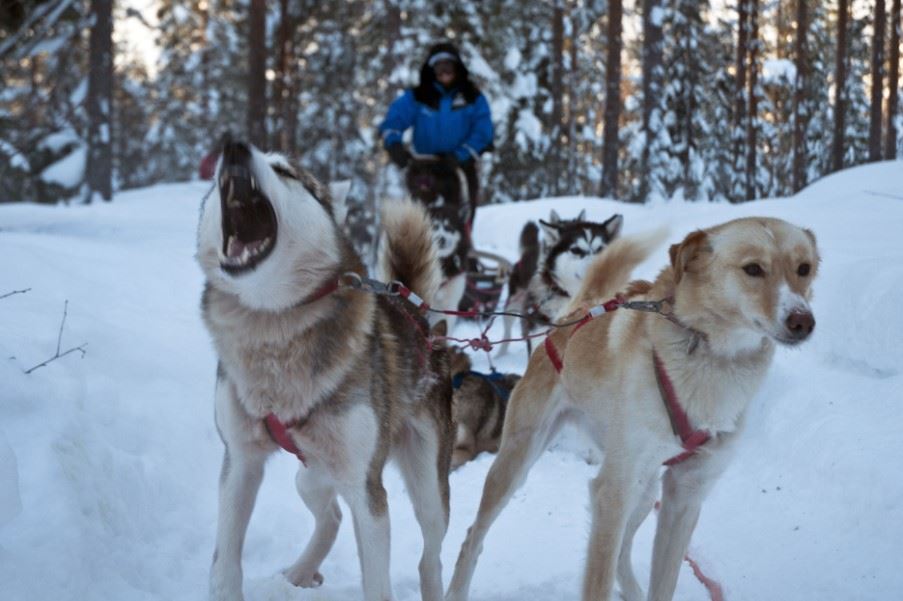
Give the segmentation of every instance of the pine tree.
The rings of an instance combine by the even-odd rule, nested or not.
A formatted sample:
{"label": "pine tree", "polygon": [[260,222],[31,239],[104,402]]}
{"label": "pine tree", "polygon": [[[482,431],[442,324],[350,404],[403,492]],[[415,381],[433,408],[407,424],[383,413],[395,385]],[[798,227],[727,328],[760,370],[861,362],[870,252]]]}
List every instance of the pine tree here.
{"label": "pine tree", "polygon": [[897,155],[897,130],[896,123],[899,106],[899,98],[898,94],[900,53],[899,49],[901,34],[901,0],[893,0],[890,19],[889,69],[888,74],[888,84],[889,94],[884,159],[893,160]]}
{"label": "pine tree", "polygon": [[876,0],[875,15],[873,25],[872,57],[870,74],[871,78],[871,98],[869,136],[869,161],[881,161],[881,143],[883,88],[885,67],[884,56],[886,19],[885,14],[885,0]]}
{"label": "pine tree", "polygon": [[112,0],[92,0],[91,7],[92,24],[90,38],[89,71],[87,104],[88,126],[88,153],[86,171],[87,188],[85,198],[86,203],[91,202],[94,196],[98,195],[104,200],[108,201],[112,199],[112,170],[113,166],[112,147],[113,83],[113,48],[112,35],[113,29]]}
{"label": "pine tree", "polygon": [[641,153],[638,197],[642,202],[651,196],[661,196],[664,192],[660,178],[662,166],[660,158],[668,141],[664,137],[661,108],[663,74],[663,23],[665,12],[662,0],[643,0],[642,83],[643,87],[642,98],[643,107],[642,122],[643,145]]}
{"label": "pine tree", "polygon": [[619,139],[618,132],[621,107],[620,89],[621,83],[621,49],[622,9],[621,0],[609,0],[608,21],[608,48],[606,66],[606,83],[604,136],[603,149],[603,168],[602,185],[600,191],[602,196],[618,197],[618,150]]}
{"label": "pine tree", "polygon": [[796,71],[794,84],[793,115],[794,124],[793,133],[793,163],[792,188],[795,193],[806,186],[806,123],[808,115],[804,114],[806,83],[810,79],[807,40],[807,35],[809,27],[806,0],[796,0],[796,26],[795,63]]}
{"label": "pine tree", "polygon": [[267,60],[267,30],[266,26],[267,8],[266,0],[250,0],[250,6],[248,30],[248,74],[247,81],[248,95],[247,118],[247,129],[250,142],[261,148],[267,148],[268,142],[266,117],[267,113],[267,82],[266,78]]}
{"label": "pine tree", "polygon": [[835,82],[834,120],[832,155],[832,171],[842,170],[844,163],[844,153],[846,128],[845,124],[847,108],[847,60],[848,44],[847,40],[849,12],[848,0],[839,0],[837,16],[837,32]]}

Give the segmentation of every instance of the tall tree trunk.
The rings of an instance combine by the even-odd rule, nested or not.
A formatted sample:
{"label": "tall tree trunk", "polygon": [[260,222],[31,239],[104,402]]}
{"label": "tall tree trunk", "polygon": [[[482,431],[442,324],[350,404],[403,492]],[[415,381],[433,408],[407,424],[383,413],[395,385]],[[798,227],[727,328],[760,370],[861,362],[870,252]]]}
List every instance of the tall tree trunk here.
{"label": "tall tree trunk", "polygon": [[601,195],[616,198],[618,193],[618,150],[620,106],[621,50],[622,4],[621,0],[610,0],[608,15],[608,42],[606,81],[606,92],[604,118],[603,165]]}
{"label": "tall tree trunk", "polygon": [[884,68],[884,52],[886,21],[885,0],[876,0],[874,26],[874,38],[872,52],[871,81],[871,100],[869,138],[869,161],[881,161],[881,138]]}
{"label": "tall tree trunk", "polygon": [[843,168],[845,144],[846,89],[847,71],[846,67],[848,47],[847,38],[847,23],[849,15],[849,5],[848,0],[838,0],[837,47],[835,74],[834,128],[832,150],[832,171],[838,171]]}
{"label": "tall tree trunk", "polygon": [[896,159],[897,141],[897,131],[895,122],[898,108],[899,67],[900,57],[899,49],[901,33],[901,0],[893,0],[890,24],[889,66],[888,81],[889,94],[888,103],[885,148],[884,159],[889,160]]}
{"label": "tall tree trunk", "polygon": [[750,0],[748,17],[750,28],[749,34],[748,69],[749,73],[748,84],[747,146],[746,167],[746,200],[752,200],[757,196],[756,182],[758,118],[757,91],[758,59],[760,43],[758,37],[758,16],[759,0]]}
{"label": "tall tree trunk", "polygon": [[111,133],[113,102],[113,52],[112,33],[113,29],[112,0],[92,0],[91,11],[93,22],[90,35],[88,92],[87,99],[88,131],[88,154],[86,168],[86,193],[85,202],[91,202],[95,194],[99,194],[105,201],[112,200],[112,154]]}
{"label": "tall tree trunk", "polygon": [[266,0],[251,0],[249,18],[249,63],[248,86],[247,128],[250,141],[259,148],[267,148],[266,115],[267,111],[266,76]]}
{"label": "tall tree trunk", "polygon": [[274,145],[281,152],[290,153],[291,141],[288,137],[289,132],[286,126],[288,122],[288,112],[291,106],[289,92],[293,88],[292,81],[295,71],[291,66],[294,52],[293,41],[293,20],[290,10],[290,0],[280,0],[280,19],[277,34],[277,56],[272,100],[274,121],[276,127]]}
{"label": "tall tree trunk", "polygon": [[[397,58],[396,53],[398,42],[401,38],[401,10],[397,1],[389,0],[384,0],[386,15],[386,31],[385,33],[388,46],[386,54],[386,62],[383,67],[387,80],[396,67]],[[385,105],[391,104],[397,94],[397,90],[390,84],[387,88],[384,100]]]}
{"label": "tall tree trunk", "polygon": [[643,0],[643,47],[642,52],[643,120],[644,144],[641,156],[641,177],[639,197],[644,203],[650,192],[650,154],[656,132],[652,132],[652,118],[654,110],[661,100],[662,86],[663,35],[662,22],[664,10],[662,6],[663,0]]}
{"label": "tall tree trunk", "polygon": [[561,146],[563,117],[564,87],[563,79],[564,63],[564,10],[562,6],[562,0],[555,0],[553,9],[552,28],[552,71],[551,93],[553,102],[551,120],[551,138],[553,162],[552,171],[549,175],[554,178],[553,191],[556,195],[561,193],[561,180],[560,176],[561,168],[562,150]]}
{"label": "tall tree trunk", "polygon": [[736,174],[739,175],[741,158],[743,154],[743,129],[746,119],[746,89],[747,71],[748,37],[749,25],[748,14],[749,8],[748,4],[750,0],[738,0],[738,33],[736,63],[736,82],[732,133],[733,143],[733,166]]}
{"label": "tall tree trunk", "polygon": [[578,82],[577,53],[578,43],[573,19],[571,25],[572,34],[569,47],[569,56],[570,62],[568,71],[569,73],[568,116],[567,120],[568,126],[567,189],[568,193],[577,194],[581,193],[576,189],[577,175],[576,171],[577,153],[577,122],[576,118],[577,106],[577,86]]}
{"label": "tall tree trunk", "polygon": [[207,126],[212,126],[214,118],[212,108],[212,103],[211,98],[214,87],[210,73],[212,49],[208,37],[208,31],[210,20],[210,3],[206,2],[202,6],[199,2],[198,9],[200,14],[201,24],[198,34],[198,38],[201,45],[200,56],[201,84],[200,96],[202,111]]}
{"label": "tall tree trunk", "polygon": [[796,0],[796,28],[795,51],[796,75],[794,87],[793,110],[794,125],[793,134],[793,149],[792,188],[794,192],[800,191],[807,183],[806,165],[807,161],[806,132],[809,117],[808,113],[804,108],[806,86],[809,76],[809,62],[807,56],[807,34],[809,26],[807,12],[807,0]]}

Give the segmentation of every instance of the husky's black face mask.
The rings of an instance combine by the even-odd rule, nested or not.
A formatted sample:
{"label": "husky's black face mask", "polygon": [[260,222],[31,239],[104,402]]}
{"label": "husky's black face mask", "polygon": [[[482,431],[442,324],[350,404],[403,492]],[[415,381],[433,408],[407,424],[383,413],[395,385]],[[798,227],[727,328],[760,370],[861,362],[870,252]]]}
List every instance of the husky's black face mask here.
{"label": "husky's black face mask", "polygon": [[572,295],[576,293],[590,263],[609,244],[618,236],[623,222],[622,215],[615,215],[602,223],[584,221],[582,212],[577,220],[569,221],[554,220],[550,222],[540,221],[545,231],[547,252],[541,269],[545,277]]}

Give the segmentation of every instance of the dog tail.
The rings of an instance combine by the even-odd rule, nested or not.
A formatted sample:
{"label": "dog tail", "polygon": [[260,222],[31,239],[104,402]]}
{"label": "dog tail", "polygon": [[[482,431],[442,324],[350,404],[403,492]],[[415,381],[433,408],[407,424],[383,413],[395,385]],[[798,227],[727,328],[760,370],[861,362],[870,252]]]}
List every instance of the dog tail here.
{"label": "dog tail", "polygon": [[539,244],[539,229],[535,222],[529,221],[524,226],[520,235],[520,257],[513,267],[509,279],[509,289],[512,294],[517,291],[526,287],[537,269],[540,249]]}
{"label": "dog tail", "polygon": [[431,224],[428,215],[423,207],[408,200],[387,202],[382,209],[383,232],[378,254],[378,276],[384,281],[401,281],[428,303],[432,303],[441,282],[441,269],[432,238]]}
{"label": "dog tail", "polygon": [[530,276],[536,271],[537,267],[540,249],[539,244],[539,228],[535,222],[529,221],[525,225],[521,232],[519,242],[521,254],[521,263],[525,270],[529,270]]}
{"label": "dog tail", "polygon": [[632,271],[641,263],[659,246],[664,242],[668,234],[667,228],[660,228],[655,230],[634,236],[618,238],[602,251],[589,267],[580,290],[571,303],[567,311],[569,313],[590,303],[608,299],[623,289],[630,281]]}

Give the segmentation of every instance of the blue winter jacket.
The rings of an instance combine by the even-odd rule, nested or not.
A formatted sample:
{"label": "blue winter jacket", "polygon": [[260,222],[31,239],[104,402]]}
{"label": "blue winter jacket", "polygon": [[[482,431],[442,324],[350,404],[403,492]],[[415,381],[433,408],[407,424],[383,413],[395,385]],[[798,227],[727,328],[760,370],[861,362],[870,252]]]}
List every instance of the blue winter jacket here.
{"label": "blue winter jacket", "polygon": [[454,88],[447,90],[438,83],[433,83],[441,94],[437,110],[416,100],[412,89],[408,89],[392,103],[385,119],[379,127],[386,148],[393,144],[402,142],[402,135],[409,127],[413,127],[413,149],[420,154],[435,154],[454,153],[459,161],[475,158],[490,145],[493,137],[493,129],[489,105],[484,95],[480,93],[472,103],[467,103],[464,95]]}

